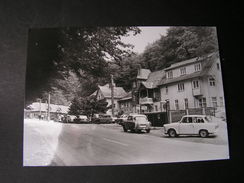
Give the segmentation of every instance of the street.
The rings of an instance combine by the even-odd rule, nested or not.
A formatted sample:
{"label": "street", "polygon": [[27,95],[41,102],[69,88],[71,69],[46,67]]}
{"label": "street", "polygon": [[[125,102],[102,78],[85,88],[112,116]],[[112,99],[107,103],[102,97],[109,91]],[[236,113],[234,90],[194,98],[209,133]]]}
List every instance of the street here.
{"label": "street", "polygon": [[226,122],[221,122],[220,130],[216,137],[203,138],[197,137],[186,137],[170,138],[162,134],[161,129],[152,129],[150,133],[124,133],[122,127],[117,124],[108,124],[104,125],[92,124],[67,124],[50,121],[51,122],[28,119],[24,121],[24,166],[78,166],[101,165],[114,165],[160,163],[173,162],[196,161],[225,159],[229,159],[228,141],[226,127]]}

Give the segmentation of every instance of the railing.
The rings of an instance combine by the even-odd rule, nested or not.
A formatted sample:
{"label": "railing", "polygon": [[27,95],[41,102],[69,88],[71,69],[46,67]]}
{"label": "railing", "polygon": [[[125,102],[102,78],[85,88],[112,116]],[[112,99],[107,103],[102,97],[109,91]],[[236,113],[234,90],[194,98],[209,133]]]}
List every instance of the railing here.
{"label": "railing", "polygon": [[140,104],[153,104],[153,98],[150,98],[146,97],[144,98],[140,98],[140,101],[139,99]]}

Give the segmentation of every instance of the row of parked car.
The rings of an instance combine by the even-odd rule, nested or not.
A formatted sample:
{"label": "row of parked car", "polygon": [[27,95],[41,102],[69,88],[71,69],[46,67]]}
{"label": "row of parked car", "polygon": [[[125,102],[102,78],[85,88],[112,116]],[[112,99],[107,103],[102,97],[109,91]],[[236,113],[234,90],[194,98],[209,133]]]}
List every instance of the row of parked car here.
{"label": "row of parked car", "polygon": [[[105,114],[95,114],[92,118],[88,118],[88,117],[84,115],[74,116],[70,115],[64,116],[61,120],[62,122],[71,123],[86,123],[103,124],[116,123],[120,124],[123,128],[124,132],[130,131],[133,132],[139,132],[144,131],[149,134],[152,125],[145,114],[135,114],[123,115],[118,118],[113,118],[109,115]],[[219,126],[215,121],[214,123],[209,116],[203,115],[184,115],[179,122],[174,123],[164,124],[163,128],[164,134],[169,135],[169,137],[176,137],[180,135],[198,135],[202,137],[207,137],[207,136],[216,134],[217,130]]]}
{"label": "row of parked car", "polygon": [[[179,122],[164,124],[163,129],[164,134],[168,135],[170,137],[176,137],[180,135],[197,135],[204,138],[209,136],[210,135],[215,135],[219,127],[217,123],[213,121],[211,117],[204,115],[184,115]],[[137,132],[144,131],[147,133],[149,133],[151,129],[151,124],[149,120],[148,122],[147,116],[142,114],[132,114],[128,115],[123,115],[119,118],[116,120],[118,124],[122,125],[124,131],[127,132],[128,130],[132,132]]]}
{"label": "row of parked car", "polygon": [[101,124],[105,124],[114,123],[115,122],[115,118],[111,117],[110,115],[104,114],[95,114],[93,117],[89,118],[85,115],[68,115],[61,117],[60,122],[67,123],[90,123]]}

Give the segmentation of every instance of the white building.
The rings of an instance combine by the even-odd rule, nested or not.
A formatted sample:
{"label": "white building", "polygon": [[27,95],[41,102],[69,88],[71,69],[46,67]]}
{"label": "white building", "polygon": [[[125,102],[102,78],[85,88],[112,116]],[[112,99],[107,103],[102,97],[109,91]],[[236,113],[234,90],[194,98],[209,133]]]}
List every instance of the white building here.
{"label": "white building", "polygon": [[165,69],[166,74],[166,78],[160,82],[158,86],[159,86],[161,95],[161,100],[164,101],[168,100],[169,102],[170,110],[178,110],[192,108],[212,107],[219,108],[224,107],[224,96],[222,78],[221,70],[220,61],[218,53],[213,53],[203,57],[199,57],[177,63],[173,64],[169,67]]}

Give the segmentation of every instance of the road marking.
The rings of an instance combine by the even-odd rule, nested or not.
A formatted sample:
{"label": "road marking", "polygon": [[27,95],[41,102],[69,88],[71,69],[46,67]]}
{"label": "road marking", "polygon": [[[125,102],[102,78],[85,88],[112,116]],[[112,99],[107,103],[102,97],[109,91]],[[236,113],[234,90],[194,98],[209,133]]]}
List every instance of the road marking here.
{"label": "road marking", "polygon": [[125,146],[128,146],[128,144],[123,143],[113,140],[105,138],[102,138],[105,140],[109,142],[111,142]]}

